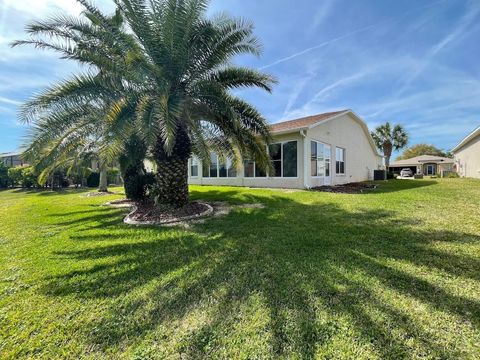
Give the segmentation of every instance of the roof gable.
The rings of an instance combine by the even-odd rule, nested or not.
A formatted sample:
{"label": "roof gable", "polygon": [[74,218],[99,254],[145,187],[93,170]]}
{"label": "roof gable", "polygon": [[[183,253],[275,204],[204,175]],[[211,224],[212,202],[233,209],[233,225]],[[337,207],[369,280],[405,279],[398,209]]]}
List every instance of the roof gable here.
{"label": "roof gable", "polygon": [[328,121],[333,120],[343,115],[348,115],[355,121],[359,123],[368,139],[373,151],[377,156],[381,156],[378,151],[372,138],[367,125],[359,116],[350,109],[342,110],[341,111],[329,112],[311,116],[277,123],[270,126],[270,130],[273,135],[295,132],[315,127]]}

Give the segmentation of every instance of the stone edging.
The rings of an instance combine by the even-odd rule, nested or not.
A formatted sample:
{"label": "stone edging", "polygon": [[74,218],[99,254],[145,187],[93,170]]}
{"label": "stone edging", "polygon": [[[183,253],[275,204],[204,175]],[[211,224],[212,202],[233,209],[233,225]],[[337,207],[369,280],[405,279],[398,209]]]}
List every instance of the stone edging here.
{"label": "stone edging", "polygon": [[162,225],[180,223],[185,221],[197,219],[202,218],[208,216],[212,214],[214,210],[212,206],[206,203],[200,202],[198,203],[207,207],[207,209],[201,213],[182,217],[173,220],[161,221],[140,221],[132,219],[132,215],[137,211],[138,207],[134,204],[119,204],[117,205],[108,201],[105,205],[121,208],[122,207],[131,207],[132,209],[127,215],[124,219],[123,222],[129,225],[134,225],[138,226],[145,225]]}

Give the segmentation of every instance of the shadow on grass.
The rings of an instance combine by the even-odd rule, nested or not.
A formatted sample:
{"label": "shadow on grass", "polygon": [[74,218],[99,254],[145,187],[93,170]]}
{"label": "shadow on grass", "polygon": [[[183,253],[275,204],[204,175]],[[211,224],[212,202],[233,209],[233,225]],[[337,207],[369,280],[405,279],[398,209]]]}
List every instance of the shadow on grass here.
{"label": "shadow on grass", "polygon": [[[377,181],[373,183],[378,184],[378,188],[372,191],[375,193],[388,193],[401,191],[414,189],[426,187],[438,184],[438,182],[433,180],[409,180],[391,179],[393,180],[381,181]],[[367,191],[363,194],[373,193],[368,191]]]}
{"label": "shadow on grass", "polygon": [[[437,285],[391,265],[393,260],[445,273],[449,275],[479,280],[480,262],[476,258],[442,252],[430,246],[435,233],[413,230],[410,224],[419,220],[398,218],[395,212],[383,210],[364,210],[350,212],[333,204],[304,205],[282,196],[266,196],[228,191],[204,193],[193,193],[194,198],[201,196],[210,200],[222,198],[231,203],[249,202],[264,203],[266,208],[238,209],[223,218],[211,219],[186,231],[154,227],[138,229],[119,224],[120,218],[112,219],[113,212],[77,213],[78,218],[61,224],[68,225],[94,220],[95,224],[80,231],[72,240],[98,242],[125,239],[123,242],[58,252],[57,257],[80,262],[89,260],[94,266],[45,279],[42,291],[49,296],[73,296],[85,299],[109,299],[113,301],[105,316],[84,324],[84,331],[95,345],[101,348],[135,343],[151,331],[167,327],[190,316],[195,311],[206,313],[209,320],[198,320],[179,343],[175,351],[194,358],[210,357],[218,349],[226,346],[221,337],[233,337],[233,329],[239,324],[249,327],[239,313],[254,298],[260,298],[262,307],[269,313],[266,328],[255,328],[254,341],[266,337],[267,347],[250,349],[240,341],[239,348],[249,357],[283,357],[314,358],[316,351],[338,337],[355,338],[360,346],[373,345],[373,351],[381,358],[408,358],[412,356],[412,339],[432,358],[457,358],[462,350],[458,348],[441,346],[408,309],[391,303],[379,294],[385,292],[404,297],[461,318],[478,329],[480,325],[480,303],[452,294]],[[449,242],[466,237],[479,241],[480,237],[452,232],[442,232],[442,238]],[[346,332],[339,324],[346,318],[352,328]],[[150,232],[149,237],[141,237],[146,232]]]}
{"label": "shadow on grass", "polygon": [[35,194],[42,196],[62,195],[66,195],[74,193],[80,193],[85,192],[93,189],[83,188],[58,188],[53,190],[50,188],[17,188],[15,189],[10,189],[12,193]]}

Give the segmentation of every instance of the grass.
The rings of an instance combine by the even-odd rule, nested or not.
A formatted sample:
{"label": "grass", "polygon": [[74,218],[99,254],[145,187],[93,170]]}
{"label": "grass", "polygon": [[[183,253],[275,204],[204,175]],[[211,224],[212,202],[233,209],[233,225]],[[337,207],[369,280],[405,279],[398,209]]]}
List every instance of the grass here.
{"label": "grass", "polygon": [[415,181],[390,181],[371,193],[354,195],[219,187],[192,187],[192,197],[196,199],[219,200],[235,204],[263,203],[265,208],[237,208],[228,215],[197,224],[189,229],[152,227],[136,228],[121,223],[126,210],[99,206],[104,202],[121,196],[81,197],[82,191],[48,192],[10,190],[0,192],[0,358],[12,359],[29,358],[123,358],[136,359],[195,358],[456,359],[475,359],[480,355],[480,181],[461,179],[431,179]]}

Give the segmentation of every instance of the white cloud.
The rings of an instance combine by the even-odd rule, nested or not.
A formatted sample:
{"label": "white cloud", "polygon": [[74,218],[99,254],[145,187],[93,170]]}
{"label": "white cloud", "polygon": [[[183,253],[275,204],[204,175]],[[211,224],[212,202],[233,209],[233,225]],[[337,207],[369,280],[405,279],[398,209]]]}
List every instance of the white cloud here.
{"label": "white cloud", "polygon": [[15,100],[0,96],[0,103],[3,103],[11,105],[15,105],[17,106],[21,104],[21,102]]}
{"label": "white cloud", "polygon": [[[334,38],[325,41],[317,45],[310,47],[288,56],[279,59],[273,62],[263,66],[258,69],[263,70],[299,57],[329,45],[354,36],[354,35],[378,28],[380,26],[399,21],[403,17],[409,14],[418,12],[418,11],[433,7],[445,2],[447,0],[440,0],[433,3],[410,10],[398,15],[372,24],[367,26],[361,27]],[[325,16],[328,13],[324,10]],[[320,18],[322,14],[322,11],[320,11]]]}
{"label": "white cloud", "polygon": [[304,77],[299,80],[294,86],[288,98],[287,104],[283,113],[282,119],[283,118],[287,117],[289,113],[295,104],[299,97],[302,92],[305,88],[312,80],[316,75],[316,73],[312,72],[311,73]]}
{"label": "white cloud", "polygon": [[321,1],[314,15],[313,20],[311,26],[312,29],[315,29],[319,27],[331,13],[333,7],[337,1],[338,0],[325,0]]}
{"label": "white cloud", "polygon": [[422,62],[412,69],[409,76],[406,77],[401,88],[399,90],[397,94],[398,95],[402,94],[423,72],[431,63],[437,55],[449,45],[463,36],[471,25],[474,24],[480,12],[480,6],[476,5],[468,9],[465,14],[451,31],[438,42],[432,46],[424,57]]}

